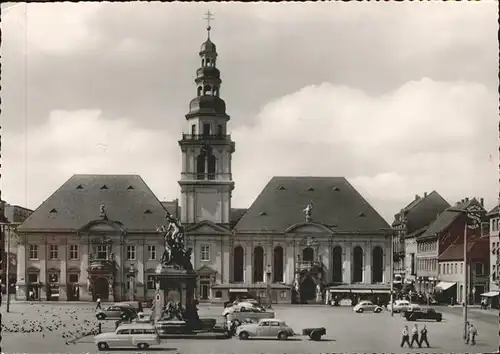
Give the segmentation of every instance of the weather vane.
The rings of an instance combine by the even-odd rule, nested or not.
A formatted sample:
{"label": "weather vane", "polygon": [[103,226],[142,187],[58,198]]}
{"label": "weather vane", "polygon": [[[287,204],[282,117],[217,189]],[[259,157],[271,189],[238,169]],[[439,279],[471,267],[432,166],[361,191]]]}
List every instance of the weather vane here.
{"label": "weather vane", "polygon": [[210,35],[210,31],[211,29],[210,22],[215,19],[214,18],[213,16],[214,14],[209,11],[211,10],[208,10],[206,14],[205,12],[205,16],[204,18],[207,22],[207,27],[208,35]]}

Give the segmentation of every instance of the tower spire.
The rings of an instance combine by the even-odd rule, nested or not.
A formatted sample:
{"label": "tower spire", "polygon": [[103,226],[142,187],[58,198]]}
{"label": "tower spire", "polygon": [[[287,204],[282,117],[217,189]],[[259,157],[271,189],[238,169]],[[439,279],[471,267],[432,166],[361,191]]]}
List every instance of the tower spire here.
{"label": "tower spire", "polygon": [[210,35],[211,27],[210,22],[215,19],[214,18],[213,16],[214,14],[209,11],[211,10],[208,10],[206,14],[205,12],[205,16],[204,18],[207,22],[207,33],[208,39],[210,39]]}

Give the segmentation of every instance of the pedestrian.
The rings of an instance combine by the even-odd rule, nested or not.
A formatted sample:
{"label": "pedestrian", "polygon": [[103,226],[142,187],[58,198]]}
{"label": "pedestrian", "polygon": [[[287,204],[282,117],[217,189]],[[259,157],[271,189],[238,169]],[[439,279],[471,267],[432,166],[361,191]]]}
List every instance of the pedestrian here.
{"label": "pedestrian", "polygon": [[475,337],[478,335],[477,330],[474,326],[474,325],[470,323],[469,325],[468,334],[468,342],[470,339],[470,345],[475,345],[476,343]]}
{"label": "pedestrian", "polygon": [[411,346],[409,340],[409,334],[408,327],[406,326],[404,326],[404,328],[402,332],[402,338],[401,345],[399,346],[403,347],[405,343],[409,345],[407,346],[411,348]]}
{"label": "pedestrian", "polygon": [[101,309],[102,309],[101,306],[101,299],[99,298],[97,298],[97,303],[96,310]]}
{"label": "pedestrian", "polygon": [[30,290],[29,293],[28,298],[30,302],[30,306],[34,300],[34,294],[33,290]]}
{"label": "pedestrian", "polygon": [[412,348],[415,341],[417,344],[418,345],[420,343],[418,333],[419,333],[417,324],[416,323],[412,329],[412,336],[410,344],[411,349]]}
{"label": "pedestrian", "polygon": [[421,348],[424,341],[428,349],[430,347],[430,343],[429,345],[427,334],[428,332],[426,328],[426,325],[424,325],[424,326],[420,332],[420,337],[419,348]]}

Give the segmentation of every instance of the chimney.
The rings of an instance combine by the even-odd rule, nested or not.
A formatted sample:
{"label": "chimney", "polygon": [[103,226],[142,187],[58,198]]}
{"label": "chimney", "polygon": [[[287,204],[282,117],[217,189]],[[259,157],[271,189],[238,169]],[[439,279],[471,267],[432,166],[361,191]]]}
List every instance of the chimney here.
{"label": "chimney", "polygon": [[484,198],[480,198],[480,203],[481,207],[484,207]]}
{"label": "chimney", "polygon": [[417,193],[415,196],[415,200],[421,199],[420,198],[420,197]]}
{"label": "chimney", "polygon": [[469,198],[467,196],[465,199],[465,202],[469,202]]}
{"label": "chimney", "polygon": [[428,193],[426,192],[424,192],[424,198],[427,197]]}

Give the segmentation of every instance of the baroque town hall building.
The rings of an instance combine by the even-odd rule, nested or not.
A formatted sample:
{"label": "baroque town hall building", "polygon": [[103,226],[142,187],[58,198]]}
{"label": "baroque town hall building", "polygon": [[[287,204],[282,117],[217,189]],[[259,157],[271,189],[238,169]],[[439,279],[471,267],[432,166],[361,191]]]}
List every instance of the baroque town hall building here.
{"label": "baroque town hall building", "polygon": [[139,175],[74,175],[41,204],[18,229],[17,298],[24,299],[31,290],[39,299],[88,300],[99,298],[103,300],[150,299],[154,297],[154,273],[163,252],[163,239],[156,228],[164,223],[165,209],[180,218],[186,229],[186,244],[193,249],[192,262],[198,274],[198,298],[202,301],[223,301],[245,292],[261,298],[272,297],[273,302],[314,301],[334,292],[361,294],[388,293],[390,277],[390,229],[387,223],[344,177],[273,177],[248,209],[234,209],[230,203],[234,185],[231,162],[235,147],[227,128],[229,118],[224,101],[221,97],[221,76],[218,68],[216,46],[211,40],[210,35],[200,48],[200,67],[196,72],[196,96],[190,103],[182,138],[179,142],[182,158],[180,202],[160,202]]}

